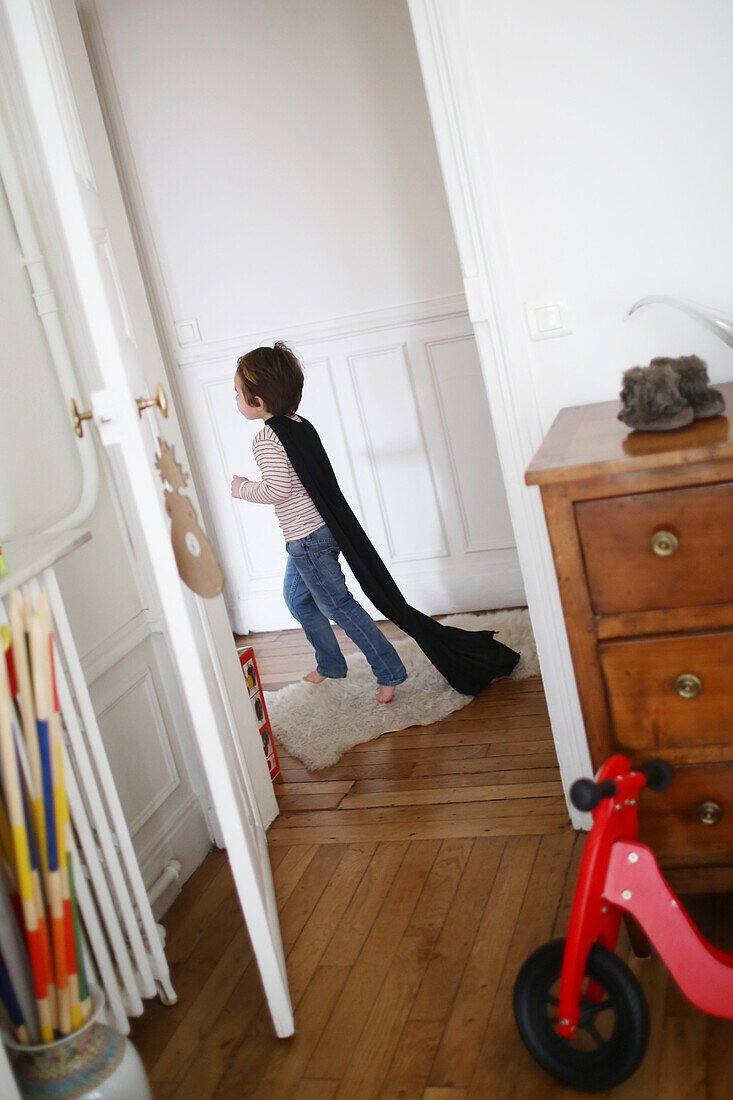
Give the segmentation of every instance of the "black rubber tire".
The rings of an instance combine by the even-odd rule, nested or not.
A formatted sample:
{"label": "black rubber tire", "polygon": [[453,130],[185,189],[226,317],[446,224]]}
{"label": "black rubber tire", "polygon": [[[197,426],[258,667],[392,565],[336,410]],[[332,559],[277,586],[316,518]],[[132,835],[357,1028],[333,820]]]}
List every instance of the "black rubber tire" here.
{"label": "black rubber tire", "polygon": [[650,1027],[647,1003],[642,989],[634,974],[615,954],[598,945],[591,947],[585,973],[604,989],[608,1006],[603,1012],[614,1011],[613,1030],[597,1049],[579,1050],[570,1041],[558,1036],[548,1012],[550,990],[560,977],[565,944],[564,938],[547,943],[534,952],[525,962],[516,980],[514,992],[514,1013],[521,1036],[529,1051],[542,1068],[565,1085],[581,1091],[596,1092],[608,1090],[630,1078],[642,1061],[648,1045]]}

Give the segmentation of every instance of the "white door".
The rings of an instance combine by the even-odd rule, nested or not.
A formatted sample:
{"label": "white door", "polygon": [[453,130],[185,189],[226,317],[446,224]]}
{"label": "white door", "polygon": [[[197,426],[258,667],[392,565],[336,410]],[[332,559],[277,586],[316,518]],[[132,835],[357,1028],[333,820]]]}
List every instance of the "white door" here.
{"label": "white door", "polygon": [[63,0],[53,8],[48,0],[2,0],[2,8],[22,87],[36,131],[36,144],[48,191],[54,205],[80,309],[96,358],[90,366],[92,418],[108,455],[126,513],[135,517],[132,535],[141,566],[150,579],[166,623],[168,639],[192,721],[210,791],[277,1032],[282,1037],[293,1033],[294,1025],[263,825],[251,781],[249,763],[262,774],[264,758],[252,733],[257,734],[220,597],[208,602],[193,596],[180,582],[172,550],[161,484],[154,469],[158,436],[173,435],[178,459],[186,461],[175,422],[160,420],[155,409],[139,415],[136,399],[150,396],[156,382],[165,378],[162,360],[140,362],[108,223],[106,203],[115,197],[98,185],[89,163],[89,149],[98,149],[104,133],[101,121],[89,131],[88,103],[76,103],[69,70],[76,76],[88,67],[72,0]]}

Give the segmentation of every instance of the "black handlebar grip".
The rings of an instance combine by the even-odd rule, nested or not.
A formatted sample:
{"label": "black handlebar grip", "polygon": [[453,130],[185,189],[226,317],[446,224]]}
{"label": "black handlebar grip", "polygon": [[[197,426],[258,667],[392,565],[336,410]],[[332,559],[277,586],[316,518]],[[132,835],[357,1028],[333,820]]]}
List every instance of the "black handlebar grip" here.
{"label": "black handlebar grip", "polygon": [[597,783],[590,779],[578,779],[572,786],[570,792],[570,800],[579,811],[588,812],[596,808],[602,799],[614,797],[617,792],[617,786],[614,780],[605,780],[601,783]]}
{"label": "black handlebar grip", "polygon": [[646,785],[651,791],[660,792],[666,790],[672,781],[673,773],[671,766],[667,763],[657,758],[646,763],[639,769],[646,778]]}

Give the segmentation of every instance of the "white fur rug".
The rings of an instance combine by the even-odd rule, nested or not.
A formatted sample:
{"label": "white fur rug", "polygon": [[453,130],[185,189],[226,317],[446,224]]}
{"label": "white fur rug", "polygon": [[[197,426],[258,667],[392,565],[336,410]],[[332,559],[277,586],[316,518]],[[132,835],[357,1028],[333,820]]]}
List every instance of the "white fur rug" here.
{"label": "white fur rug", "polygon": [[[472,698],[456,692],[430,663],[414,641],[407,638],[394,643],[409,673],[407,681],[396,689],[394,699],[387,705],[376,703],[376,680],[361,651],[347,657],[348,673],[346,679],[326,680],[317,685],[300,681],[274,692],[266,692],[265,697],[274,736],[290,754],[298,759],[310,770],[318,770],[336,763],[344,753],[355,745],[378,737],[384,733],[432,723],[467,705]],[[527,609],[484,613],[453,615],[440,620],[446,624],[474,630],[495,629],[499,641],[521,653],[521,659],[511,678],[524,678],[540,673]]]}

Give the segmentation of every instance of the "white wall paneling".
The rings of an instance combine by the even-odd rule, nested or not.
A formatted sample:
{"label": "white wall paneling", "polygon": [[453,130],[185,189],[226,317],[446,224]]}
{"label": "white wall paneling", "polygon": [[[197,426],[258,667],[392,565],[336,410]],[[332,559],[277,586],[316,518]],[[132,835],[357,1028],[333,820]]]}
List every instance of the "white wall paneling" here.
{"label": "white wall paneling", "polygon": [[[502,475],[493,433],[487,431],[485,388],[480,373],[475,367],[477,353],[474,338],[468,335],[463,338],[428,341],[425,346],[432,380],[437,395],[443,440],[447,448],[465,553],[514,550],[514,537],[504,498]],[[472,471],[473,476],[464,476],[466,471]]]}
{"label": "white wall paneling", "polygon": [[449,556],[449,550],[417,406],[405,344],[399,344],[348,355],[347,360],[358,407],[361,427],[367,449],[358,466],[365,471],[365,460],[371,472],[369,482],[376,492],[391,565]]}
{"label": "white wall paneling", "polygon": [[[301,411],[318,428],[348,500],[411,602],[434,614],[521,604],[524,596],[487,403],[470,322],[460,301],[433,303],[433,317],[427,303],[276,335],[291,342],[304,361],[306,380]],[[238,355],[259,343],[274,341],[275,335],[258,333],[209,347],[188,348],[180,357],[181,388],[204,475],[227,580],[227,602],[236,631],[289,628],[295,625],[282,601],[281,586],[286,556],[273,508],[232,500],[228,490],[233,473],[258,478],[250,443],[262,423],[245,421],[235,408],[233,379]]]}
{"label": "white wall paneling", "polygon": [[[96,654],[97,676],[90,676],[91,663],[88,658],[83,664],[98,722],[144,879],[150,883],[159,875],[167,859],[174,857],[183,865],[182,882],[191,874],[210,847],[210,836],[188,778],[191,771],[191,759],[194,755],[187,739],[176,734],[178,716],[171,704],[165,682],[167,661],[161,636],[149,632],[140,640],[137,625],[133,623],[127,635],[129,643],[123,653],[120,639],[113,639],[109,649],[114,663],[104,662],[100,653]],[[140,766],[142,745],[137,731],[144,731],[144,768]]]}

